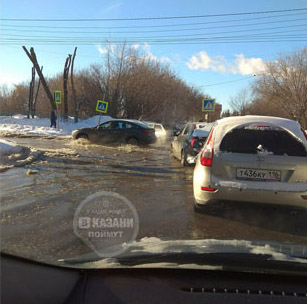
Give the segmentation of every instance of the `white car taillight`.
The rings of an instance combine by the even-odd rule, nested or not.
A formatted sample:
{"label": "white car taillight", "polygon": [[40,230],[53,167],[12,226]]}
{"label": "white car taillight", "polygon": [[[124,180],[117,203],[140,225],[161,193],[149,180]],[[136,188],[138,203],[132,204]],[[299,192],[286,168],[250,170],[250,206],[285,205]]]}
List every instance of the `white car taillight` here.
{"label": "white car taillight", "polygon": [[206,166],[211,167],[212,163],[213,155],[213,148],[208,145],[207,145],[202,152],[200,157],[200,161],[203,166]]}
{"label": "white car taillight", "polygon": [[213,151],[214,153],[213,146],[214,141],[213,137],[213,133],[214,129],[212,129],[210,133],[206,144],[200,156],[200,161],[201,165],[208,167],[211,167],[213,158]]}

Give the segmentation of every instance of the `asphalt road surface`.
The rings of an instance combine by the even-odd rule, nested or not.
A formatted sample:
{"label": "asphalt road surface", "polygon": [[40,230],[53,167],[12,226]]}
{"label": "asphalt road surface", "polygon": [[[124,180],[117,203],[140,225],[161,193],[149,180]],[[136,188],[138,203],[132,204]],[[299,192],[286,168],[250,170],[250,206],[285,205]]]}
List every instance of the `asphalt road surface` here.
{"label": "asphalt road surface", "polygon": [[[89,253],[92,249],[75,234],[73,228],[73,217],[80,203],[90,195],[102,191],[112,191],[125,197],[135,206],[139,219],[139,230],[137,238],[154,237],[165,239],[225,239],[264,240],[282,242],[307,243],[307,211],[303,209],[255,204],[234,203],[221,203],[200,214],[194,212],[192,183],[193,167],[182,167],[179,162],[170,156],[170,138],[148,147],[135,147],[131,146],[111,147],[90,144],[86,142],[75,142],[69,139],[14,138],[18,143],[45,151],[40,159],[24,168],[14,168],[0,174],[1,190],[1,251],[37,260],[52,262],[64,258],[70,258]],[[31,169],[33,174],[28,174]]]}

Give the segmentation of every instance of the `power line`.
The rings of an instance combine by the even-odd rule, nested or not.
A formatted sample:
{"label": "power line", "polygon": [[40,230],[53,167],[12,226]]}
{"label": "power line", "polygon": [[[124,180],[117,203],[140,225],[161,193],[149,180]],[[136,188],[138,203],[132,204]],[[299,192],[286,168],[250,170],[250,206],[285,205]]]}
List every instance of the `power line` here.
{"label": "power line", "polygon": [[198,86],[195,87],[199,88],[204,87],[208,87],[220,85],[227,84],[240,81],[250,79],[254,77],[255,76],[249,76],[247,77],[241,78],[236,80],[224,82],[222,82],[213,84]]}
{"label": "power line", "polygon": [[147,17],[125,18],[104,18],[82,19],[34,19],[28,18],[30,19],[22,18],[2,18],[3,21],[15,21],[22,22],[26,21],[37,22],[46,22],[44,21],[53,22],[81,22],[104,21],[130,21],[153,20],[159,20],[182,19],[205,18],[217,17],[236,16],[246,15],[267,14],[273,14],[285,12],[303,11],[307,11],[307,8],[298,8],[294,9],[276,10],[264,11],[246,12],[232,13],[216,14],[198,15],[176,16],[152,17]]}
{"label": "power line", "polygon": [[[165,41],[161,40],[151,41],[150,45],[160,45],[158,46],[167,45],[198,45],[217,44],[252,43],[263,43],[296,42],[304,42],[306,41],[305,37],[304,39],[292,38],[294,39],[274,39],[276,38],[266,39],[262,38],[257,40],[253,39],[247,39],[226,41],[224,40],[219,41],[205,40],[201,39],[190,41],[185,40]],[[17,40],[8,39],[1,42],[2,45],[20,45],[24,44],[39,45],[45,46],[48,45],[54,45],[69,46],[73,45],[84,46],[92,46],[95,44],[101,43],[101,41],[91,42],[81,41],[83,42],[70,41],[72,42],[54,40],[47,43],[43,41],[26,41],[21,39]],[[124,43],[128,45],[132,45],[141,42],[139,41],[112,41],[109,43],[116,45],[120,45]]]}
{"label": "power line", "polygon": [[[251,32],[256,31],[256,32],[263,31],[280,29],[289,28],[294,28],[294,29],[289,32],[296,31],[295,32],[301,31],[305,31],[305,29],[295,29],[298,27],[306,27],[307,24],[301,24],[299,25],[289,25],[276,27],[266,28],[262,28],[250,29],[230,31],[218,32],[209,32],[189,34],[168,35],[166,36],[162,35],[156,36],[141,36],[119,37],[113,37],[113,39],[119,39],[123,41],[131,39],[151,41],[149,40],[154,39],[166,39],[190,37],[190,39],[203,36],[214,35],[241,33]],[[54,39],[75,40],[77,39],[81,41],[84,40],[102,39],[102,37],[95,37],[73,36],[47,36],[49,37],[44,36],[30,35],[24,36],[26,35],[10,34],[2,34],[2,36],[7,37],[21,37],[31,40],[32,38],[41,39],[42,41],[46,41]],[[265,34],[277,34],[281,32],[271,32],[269,33],[262,33]],[[290,31],[284,31],[282,33],[288,32]]]}
{"label": "power line", "polygon": [[[112,34],[122,34],[145,33],[163,33],[168,32],[191,31],[196,31],[212,29],[231,28],[242,27],[255,26],[271,24],[280,23],[287,23],[297,21],[306,21],[306,18],[301,18],[299,19],[285,20],[279,21],[265,22],[246,24],[238,24],[223,26],[221,26],[194,28],[172,29],[168,30],[161,30],[139,31],[127,31],[113,32],[112,30]],[[97,31],[93,32],[89,31],[58,31],[36,30],[20,29],[22,30],[11,29],[7,29],[3,28],[1,32],[22,32],[41,33],[54,33],[67,34],[65,33],[72,34],[110,34],[110,32],[101,32]],[[293,25],[296,26],[301,26],[299,25]]]}
{"label": "power line", "polygon": [[12,24],[7,25],[2,23],[2,27],[25,28],[44,28],[67,29],[116,29],[139,28],[158,28],[186,26],[202,25],[211,24],[221,23],[240,22],[245,21],[258,20],[285,17],[304,15],[306,16],[307,12],[301,12],[303,13],[287,14],[268,16],[264,16],[253,18],[242,19],[213,21],[209,22],[186,23],[167,24],[159,25],[144,25],[126,26],[128,25],[122,26],[84,26],[80,27],[74,26],[57,26],[35,25],[15,25],[17,24],[11,25]]}

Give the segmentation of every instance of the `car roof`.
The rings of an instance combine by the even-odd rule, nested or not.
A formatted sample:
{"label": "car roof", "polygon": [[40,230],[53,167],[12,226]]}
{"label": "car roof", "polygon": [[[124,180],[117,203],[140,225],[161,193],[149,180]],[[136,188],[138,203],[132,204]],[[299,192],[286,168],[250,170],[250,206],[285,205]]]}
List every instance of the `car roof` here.
{"label": "car roof", "polygon": [[250,123],[265,123],[281,127],[281,128],[285,129],[301,140],[307,148],[307,142],[302,131],[301,132],[301,127],[299,123],[295,121],[289,119],[277,117],[269,116],[246,115],[248,116],[234,116],[221,119],[216,121],[215,126],[215,147],[217,148],[225,134],[229,132],[232,129],[238,126]]}
{"label": "car roof", "polygon": [[142,123],[143,125],[143,122],[138,120],[133,119],[129,119],[123,118],[124,119],[118,118],[114,119],[112,119],[105,122],[114,121],[122,121],[127,122],[138,123]]}

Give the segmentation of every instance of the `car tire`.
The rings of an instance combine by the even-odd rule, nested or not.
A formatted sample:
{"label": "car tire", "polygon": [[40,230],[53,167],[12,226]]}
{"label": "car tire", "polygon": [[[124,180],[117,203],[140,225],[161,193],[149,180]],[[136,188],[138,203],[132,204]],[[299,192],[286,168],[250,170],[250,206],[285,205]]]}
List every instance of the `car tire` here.
{"label": "car tire", "polygon": [[137,138],[133,137],[131,137],[127,139],[126,142],[127,144],[134,145],[138,145],[139,142]]}
{"label": "car tire", "polygon": [[188,166],[187,157],[187,156],[184,152],[183,150],[181,153],[181,159],[180,159],[182,166]]}
{"label": "car tire", "polygon": [[194,201],[194,208],[193,208],[195,213],[204,214],[208,215],[215,216],[220,212],[219,208],[213,206],[209,204],[198,204],[198,203]]}
{"label": "car tire", "polygon": [[172,158],[176,158],[174,154],[173,147],[171,143],[170,157],[171,155]]}
{"label": "car tire", "polygon": [[78,139],[84,139],[88,140],[88,135],[86,134],[80,134],[75,138]]}
{"label": "car tire", "polygon": [[203,213],[204,209],[202,206],[203,205],[197,204],[199,203],[194,202],[194,207],[193,205],[194,212],[199,213]]}

